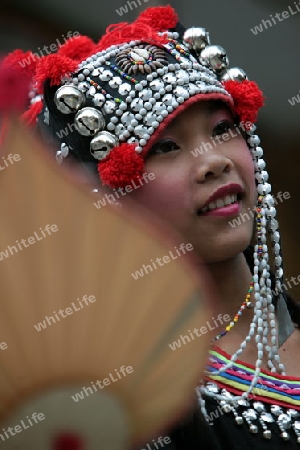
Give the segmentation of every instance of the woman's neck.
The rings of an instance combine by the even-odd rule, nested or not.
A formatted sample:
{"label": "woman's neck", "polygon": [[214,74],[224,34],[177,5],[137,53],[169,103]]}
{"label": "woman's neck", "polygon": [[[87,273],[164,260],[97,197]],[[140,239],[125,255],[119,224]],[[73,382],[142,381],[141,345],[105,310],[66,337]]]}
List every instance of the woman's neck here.
{"label": "woman's neck", "polygon": [[[216,331],[216,335],[225,330],[226,326],[231,322],[242,304],[245,300],[252,279],[252,275],[243,253],[241,253],[232,259],[222,262],[206,265],[207,268],[218,291],[220,298],[220,302],[217,308],[216,314],[220,314],[224,317],[226,315],[230,317],[230,321],[224,322]],[[253,316],[253,309],[246,308],[236,324],[226,337],[221,340],[217,344],[227,343],[226,347],[229,347],[230,342],[234,341],[236,349],[239,344],[247,335]]]}

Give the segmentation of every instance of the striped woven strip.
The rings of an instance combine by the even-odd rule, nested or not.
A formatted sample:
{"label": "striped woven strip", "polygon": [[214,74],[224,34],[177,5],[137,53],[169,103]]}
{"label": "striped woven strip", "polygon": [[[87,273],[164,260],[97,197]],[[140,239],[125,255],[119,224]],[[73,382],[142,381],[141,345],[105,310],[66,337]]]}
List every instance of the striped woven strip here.
{"label": "striped woven strip", "polygon": [[[250,397],[269,403],[276,404],[280,406],[288,407],[300,410],[300,378],[291,377],[272,373],[262,369],[257,386],[254,388]],[[210,352],[210,362],[207,368],[208,374],[205,380],[216,382],[221,387],[226,389],[234,394],[239,395],[248,390],[255,371],[255,367],[238,360],[233,364],[231,368],[219,375],[213,375],[216,371],[225,365],[230,361],[230,356],[216,346]]]}

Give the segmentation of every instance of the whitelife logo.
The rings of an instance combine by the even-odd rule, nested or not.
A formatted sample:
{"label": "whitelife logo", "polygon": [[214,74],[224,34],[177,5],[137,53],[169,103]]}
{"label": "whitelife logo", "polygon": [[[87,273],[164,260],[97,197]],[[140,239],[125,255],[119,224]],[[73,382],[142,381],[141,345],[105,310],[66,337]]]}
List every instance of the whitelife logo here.
{"label": "whitelife logo", "polygon": [[65,317],[72,315],[74,311],[75,312],[79,311],[85,308],[84,304],[87,306],[92,303],[96,302],[96,297],[92,295],[88,296],[84,295],[82,299],[77,299],[80,308],[76,308],[76,305],[73,301],[70,306],[65,309],[66,310],[60,309],[57,314],[56,311],[53,311],[53,316],[45,316],[45,320],[44,320],[36,325],[34,325],[34,327],[39,333],[42,329],[46,329],[48,325],[52,325],[52,323],[54,324],[58,321],[60,321],[60,318],[67,318]]}
{"label": "whitelife logo", "polygon": [[29,247],[29,245],[32,245],[37,242],[58,231],[58,228],[56,224],[51,225],[47,224],[43,230],[40,226],[40,231],[36,232],[35,230],[32,236],[26,239],[17,240],[15,241],[17,246],[13,245],[12,246],[8,246],[5,251],[0,252],[0,261],[3,261],[4,258],[8,258],[9,256],[19,252],[19,250],[22,250]]}
{"label": "whitelife logo", "polygon": [[222,316],[220,313],[216,319],[213,316],[212,321],[213,321],[215,326],[211,326],[211,325],[208,320],[206,323],[207,327],[205,326],[200,327],[200,329],[194,328],[194,331],[188,330],[188,332],[190,336],[186,335],[180,335],[180,337],[177,341],[173,341],[173,343],[168,346],[174,351],[178,348],[180,348],[193,340],[195,340],[195,334],[197,336],[196,337],[200,337],[205,334],[210,330],[210,331],[214,330],[220,326],[224,324],[222,323],[230,321],[230,316],[226,314]]}
{"label": "whitelife logo", "polygon": [[77,402],[84,399],[85,397],[98,391],[98,388],[94,385],[96,384],[100,389],[104,389],[107,386],[111,384],[112,381],[114,383],[125,377],[129,374],[133,373],[134,370],[133,370],[132,366],[127,366],[126,368],[123,364],[119,370],[115,369],[116,374],[110,373],[109,372],[108,377],[107,377],[102,380],[98,380],[94,383],[95,382],[91,382],[93,389],[90,387],[83,387],[83,391],[81,391],[73,396],[71,396],[74,401]]}
{"label": "whitelife logo", "polygon": [[[163,439],[162,435],[155,440],[154,439],[152,440],[153,444],[151,443],[152,444],[147,443],[146,447],[145,447],[139,450],[160,450],[158,449],[165,447],[163,446],[171,443],[171,441],[170,437],[166,436]],[[151,446],[154,445],[154,447]]]}
{"label": "whitelife logo", "polygon": [[[118,9],[116,9],[117,14],[120,16],[124,15],[122,14],[126,14],[129,12],[128,7],[129,5],[130,10],[134,10],[133,9],[138,7],[137,3],[135,2],[137,1],[140,7],[142,5],[141,0],[132,1],[128,0],[126,4]],[[144,3],[146,3],[150,0],[143,0]]]}
{"label": "whitelife logo", "polygon": [[145,184],[149,184],[147,183],[155,179],[155,174],[151,172],[148,173],[144,173],[142,177],[136,182],[139,184],[135,184],[134,180],[132,180],[131,185],[127,185],[123,188],[113,189],[113,193],[107,194],[104,195],[104,197],[96,202],[94,202],[94,206],[98,209],[107,205],[108,204],[116,204],[118,198],[119,199],[120,199],[133,191],[141,187]]}
{"label": "whitelife logo", "polygon": [[199,146],[201,147],[196,148],[193,150],[191,150],[192,156],[197,157],[203,154],[203,153],[213,149],[213,146],[217,148],[218,144],[222,144],[230,139],[234,138],[240,135],[242,135],[242,131],[245,132],[252,124],[249,122],[245,122],[241,121],[241,122],[233,127],[228,129],[228,132],[210,138],[210,142],[204,142]]}
{"label": "whitelife logo", "polygon": [[[34,412],[31,416],[32,417],[26,416],[27,422],[25,419],[20,421],[20,425],[18,424],[13,427],[9,427],[6,429],[3,428],[3,435],[1,432],[0,437],[1,438],[3,442],[4,441],[10,438],[10,436],[15,436],[16,434],[21,432],[31,427],[36,423],[37,424],[45,419],[45,415],[42,413],[38,413]],[[33,419],[34,423],[32,421]]]}
{"label": "whitelife logo", "polygon": [[131,273],[132,277],[136,280],[144,276],[144,275],[149,273],[148,270],[152,271],[158,269],[156,263],[161,267],[168,263],[172,260],[174,260],[186,253],[186,251],[192,251],[193,247],[191,243],[186,244],[182,243],[179,247],[180,248],[174,247],[175,251],[173,254],[173,251],[169,251],[169,254],[164,256],[160,258],[156,258],[154,263],[153,259],[151,259],[151,265],[149,264],[147,265],[143,264],[142,268],[139,270],[135,271],[135,273]]}
{"label": "whitelife logo", "polygon": [[[252,208],[248,208],[248,212],[243,213],[239,213],[239,216],[231,221],[228,222],[231,227],[234,228],[240,225],[245,222],[250,220],[255,217],[255,214],[257,206],[253,207],[253,210],[250,209]],[[289,192],[286,192],[282,193],[281,191],[277,193],[276,198],[273,195],[274,204],[277,205],[278,203],[278,199],[281,203],[283,200],[287,200],[291,197]]]}
{"label": "whitelife logo", "polygon": [[19,154],[10,154],[5,158],[6,157],[2,157],[3,163],[1,161],[0,166],[0,171],[4,170],[9,167],[13,165],[16,161],[17,162],[21,160],[21,158]]}
{"label": "whitelife logo", "polygon": [[73,32],[69,30],[66,37],[62,34],[63,42],[61,42],[57,37],[56,42],[57,43],[53,43],[49,46],[45,45],[42,50],[39,46],[38,49],[38,53],[32,53],[28,58],[24,58],[23,60],[19,62],[19,63],[23,69],[24,68],[28,65],[40,58],[50,54],[53,52],[57,52],[58,48],[60,47],[69,40],[76,39],[81,34],[77,31]]}
{"label": "whitelife logo", "polygon": [[291,105],[292,106],[296,105],[294,104],[299,104],[300,102],[300,90],[299,93],[297,96],[298,97],[291,97],[293,98],[288,100],[288,101]]}
{"label": "whitelife logo", "polygon": [[288,10],[286,10],[280,13],[276,13],[274,17],[271,13],[270,15],[270,19],[262,20],[261,24],[254,27],[254,28],[255,29],[251,28],[252,33],[255,35],[264,31],[264,29],[267,29],[292,16],[300,12],[300,2],[294,2],[294,10],[292,6],[288,6]]}
{"label": "whitelife logo", "polygon": [[[216,409],[209,414],[207,414],[206,419],[209,423],[211,425],[214,420],[225,414],[227,410],[224,410],[224,406],[219,405]],[[256,394],[251,397],[253,400],[257,400],[258,395],[259,396],[264,396],[268,388],[262,384],[261,383],[261,378],[259,378],[256,385],[254,389]],[[236,408],[239,408],[240,406],[238,402],[239,401],[234,400],[228,404],[232,405],[232,406]]]}

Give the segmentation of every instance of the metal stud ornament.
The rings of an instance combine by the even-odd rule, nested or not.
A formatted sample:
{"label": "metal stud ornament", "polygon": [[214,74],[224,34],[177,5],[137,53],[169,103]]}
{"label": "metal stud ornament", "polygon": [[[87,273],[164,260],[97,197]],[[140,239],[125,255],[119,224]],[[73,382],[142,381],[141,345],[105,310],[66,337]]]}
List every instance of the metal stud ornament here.
{"label": "metal stud ornament", "polygon": [[113,135],[110,133],[106,131],[101,131],[103,132],[98,133],[92,140],[90,144],[90,152],[93,157],[98,160],[101,160],[105,158],[114,147],[118,146],[119,143],[117,138]]}
{"label": "metal stud ornament", "polygon": [[69,85],[64,85],[57,90],[55,94],[54,100],[57,108],[61,113],[66,114],[74,113],[80,109],[84,103],[85,98],[83,94],[80,90],[73,86]]}
{"label": "metal stud ornament", "polygon": [[229,61],[224,48],[218,45],[209,45],[203,50],[202,51],[200,55],[200,60],[202,64],[209,66],[213,71],[218,72],[223,71],[229,65]]}
{"label": "metal stud ornament", "polygon": [[106,123],[103,114],[98,110],[91,107],[87,107],[82,109],[76,114],[75,119],[75,127],[80,134],[84,136],[91,136],[102,130],[105,126]]}
{"label": "metal stud ornament", "polygon": [[205,28],[199,27],[193,27],[186,30],[183,37],[183,41],[184,41],[189,50],[194,50],[198,53],[200,53],[206,46],[210,45],[210,41],[209,34],[206,30]]}
{"label": "metal stud ornament", "polygon": [[248,79],[247,75],[246,74],[242,69],[235,67],[225,70],[222,74],[221,72],[220,80],[224,82],[229,81],[237,81],[241,82]]}

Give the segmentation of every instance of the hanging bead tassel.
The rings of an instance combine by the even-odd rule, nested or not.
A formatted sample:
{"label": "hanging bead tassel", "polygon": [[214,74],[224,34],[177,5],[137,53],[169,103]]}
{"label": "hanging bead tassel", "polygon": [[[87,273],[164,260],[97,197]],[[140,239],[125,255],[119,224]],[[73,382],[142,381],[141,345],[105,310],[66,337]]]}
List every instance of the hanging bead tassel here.
{"label": "hanging bead tassel", "polygon": [[[258,197],[256,215],[257,242],[254,248],[254,264],[253,287],[255,304],[253,319],[247,336],[238,349],[231,357],[230,361],[221,368],[215,371],[213,375],[219,375],[229,369],[238,358],[254,335],[257,348],[257,357],[254,375],[247,391],[240,396],[235,397],[235,402],[241,399],[247,399],[258,382],[261,372],[264,352],[266,352],[268,359],[268,366],[271,372],[278,372],[285,376],[285,369],[280,360],[277,343],[277,332],[275,318],[275,308],[272,302],[272,296],[270,272],[269,257],[267,242],[267,231],[270,231],[275,256],[276,276],[276,288],[281,289],[281,283],[283,272],[281,265],[282,261],[280,250],[280,236],[278,230],[278,224],[275,219],[276,211],[273,204],[274,202],[271,192],[271,185],[267,183],[268,177],[268,173],[264,170],[266,166],[265,162],[262,158],[263,154],[263,149],[259,146],[260,140],[258,136],[253,134],[256,128],[254,125],[246,132],[249,137],[247,141],[254,161]],[[219,401],[225,401],[230,402],[230,400],[222,395],[207,389],[204,385],[197,389],[201,411],[206,419],[208,416],[205,404],[204,395],[212,397]]]}

